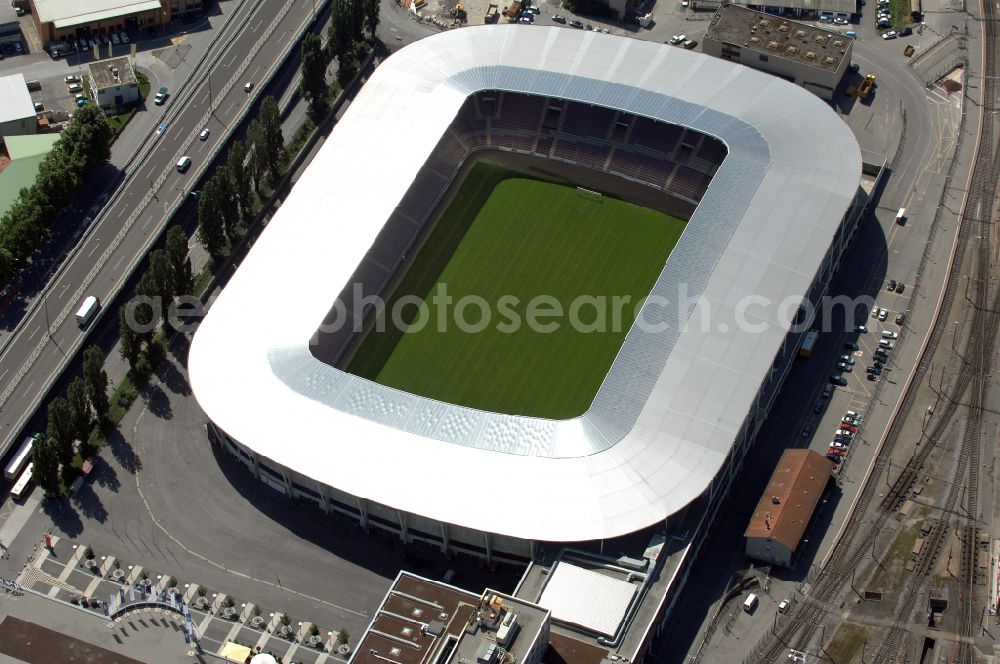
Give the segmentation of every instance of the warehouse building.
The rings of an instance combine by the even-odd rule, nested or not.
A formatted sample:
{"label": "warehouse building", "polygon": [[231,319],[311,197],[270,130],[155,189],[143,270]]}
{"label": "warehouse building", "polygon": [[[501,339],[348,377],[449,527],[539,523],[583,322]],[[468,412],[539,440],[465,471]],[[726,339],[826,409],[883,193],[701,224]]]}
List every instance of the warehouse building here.
{"label": "warehouse building", "polygon": [[0,98],[3,102],[0,106],[0,137],[14,136],[38,133],[38,120],[30,94],[23,73],[0,77]]}
{"label": "warehouse building", "polygon": [[703,50],[706,54],[742,64],[780,77],[803,87],[823,99],[830,100],[851,64],[854,39],[843,34],[734,5],[728,5],[719,9],[712,18],[703,41]]}
{"label": "warehouse building", "polygon": [[757,506],[745,533],[747,556],[768,564],[790,567],[798,547],[824,492],[834,466],[832,461],[817,453],[806,449],[787,449],[783,454]]}

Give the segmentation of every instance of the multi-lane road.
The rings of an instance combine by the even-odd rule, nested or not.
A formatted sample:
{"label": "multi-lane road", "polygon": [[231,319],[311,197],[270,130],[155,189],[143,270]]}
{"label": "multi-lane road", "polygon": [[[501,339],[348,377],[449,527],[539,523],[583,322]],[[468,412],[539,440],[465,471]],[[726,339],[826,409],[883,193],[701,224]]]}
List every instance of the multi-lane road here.
{"label": "multi-lane road", "polygon": [[[290,0],[284,3],[247,2],[232,16],[183,89],[175,90],[165,106],[150,106],[146,112],[161,114],[160,123],[167,126],[160,134],[152,131],[122,183],[87,234],[5,344],[0,355],[0,454],[5,453],[85,339],[86,332],[76,324],[74,314],[84,296],[95,295],[104,303],[111,302],[213,158],[230,131],[248,111],[262,88],[312,19],[316,4],[311,0]],[[189,155],[194,163],[186,173],[179,173],[174,166],[181,155]],[[206,127],[212,130],[208,140],[200,141],[197,134]],[[243,88],[248,80],[257,84],[249,95]]]}

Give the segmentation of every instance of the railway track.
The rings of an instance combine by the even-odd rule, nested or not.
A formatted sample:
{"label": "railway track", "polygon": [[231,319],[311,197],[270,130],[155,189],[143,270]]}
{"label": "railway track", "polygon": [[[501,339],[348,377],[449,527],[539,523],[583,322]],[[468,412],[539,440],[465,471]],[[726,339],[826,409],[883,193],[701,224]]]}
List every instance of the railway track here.
{"label": "railway track", "polygon": [[[789,649],[806,650],[827,615],[830,606],[836,606],[845,585],[865,559],[872,541],[885,527],[923,473],[930,454],[944,439],[965,399],[968,412],[954,475],[938,519],[933,525],[921,555],[897,606],[896,620],[876,649],[874,662],[906,661],[907,625],[922,594],[927,577],[946,538],[953,514],[965,488],[965,509],[970,521],[966,528],[961,583],[963,598],[959,623],[960,635],[972,637],[976,626],[972,601],[975,582],[981,433],[984,393],[1000,324],[1000,288],[990,289],[991,268],[996,263],[992,254],[992,216],[995,209],[1000,166],[993,115],[985,111],[980,131],[980,141],[958,238],[955,259],[948,275],[939,314],[915,371],[914,379],[902,402],[872,471],[858,498],[854,514],[809,593],[810,601],[797,603],[779,629],[758,645],[745,661],[768,664],[782,660]],[[873,506],[893,452],[916,399],[917,387],[923,383],[949,321],[949,314],[959,290],[966,253],[971,247],[974,252],[976,283],[972,293],[972,314],[962,368],[915,451],[877,506]],[[997,70],[996,7],[991,3],[983,3],[983,61],[982,86],[984,107],[993,107],[997,99]],[[964,641],[958,644],[957,663],[972,664],[975,660],[973,647]]]}

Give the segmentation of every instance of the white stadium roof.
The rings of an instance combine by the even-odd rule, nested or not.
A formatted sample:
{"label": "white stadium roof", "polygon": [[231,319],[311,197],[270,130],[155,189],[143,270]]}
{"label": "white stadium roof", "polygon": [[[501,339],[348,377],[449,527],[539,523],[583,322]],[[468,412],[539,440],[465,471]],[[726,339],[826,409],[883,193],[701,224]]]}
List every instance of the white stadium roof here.
{"label": "white stadium roof", "polygon": [[[324,484],[395,509],[470,528],[524,539],[575,541],[608,538],[642,529],[683,508],[704,492],[724,462],[787,333],[787,299],[806,294],[857,191],[861,173],[861,153],[847,125],[819,98],[781,79],[719,59],[660,44],[578,30],[525,26],[481,26],[449,31],[409,45],[383,63],[369,79],[201,324],[190,353],[189,372],[196,396],[209,417],[233,438],[265,457]],[[632,329],[588,412],[573,420],[555,421],[478,411],[394,390],[332,368],[311,356],[308,342],[469,94],[493,89],[540,94],[611,107],[689,127],[723,140],[729,151],[653,289],[674,301],[681,286],[709,302],[710,329],[686,325],[690,310],[644,308],[643,321],[668,323],[664,332]],[[475,477],[509,487],[497,501],[463,499],[458,490]],[[755,302],[745,317],[768,328],[759,332],[739,332],[735,305],[748,296],[764,296],[770,303]]]}

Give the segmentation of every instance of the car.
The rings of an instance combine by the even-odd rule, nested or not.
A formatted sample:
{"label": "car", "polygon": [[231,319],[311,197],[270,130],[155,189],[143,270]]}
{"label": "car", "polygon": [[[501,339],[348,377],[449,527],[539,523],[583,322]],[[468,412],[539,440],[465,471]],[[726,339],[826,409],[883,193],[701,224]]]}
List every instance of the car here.
{"label": "car", "polygon": [[896,285],[895,290],[896,294],[902,294],[905,290],[905,284],[901,282]]}
{"label": "car", "polygon": [[839,464],[841,460],[839,456],[831,453],[827,453],[825,456],[832,461],[837,464]]}
{"label": "car", "polygon": [[845,25],[849,24],[847,20],[841,17],[836,17],[833,19],[833,23],[837,25]]}
{"label": "car", "polygon": [[875,381],[879,378],[876,374],[868,372],[866,375],[867,380],[871,381]]}
{"label": "car", "polygon": [[78,42],[80,50],[84,50],[88,49],[90,45],[86,37],[81,37]]}
{"label": "car", "polygon": [[801,437],[804,439],[808,439],[812,432],[812,424],[808,424],[801,430]]}
{"label": "car", "polygon": [[688,38],[683,33],[679,35],[674,35],[668,42],[668,44],[673,45],[678,45],[684,42]]}
{"label": "car", "polygon": [[894,321],[897,326],[902,326],[904,322],[905,318],[905,314],[901,312],[897,314],[894,320]]}
{"label": "car", "polygon": [[244,90],[247,94],[251,92],[254,86],[254,82],[250,81],[244,84]]}
{"label": "car", "polygon": [[880,355],[876,354],[877,355],[873,355],[873,361],[875,364],[883,366],[888,363],[888,356],[884,355]]}
{"label": "car", "polygon": [[899,335],[897,332],[889,330],[885,330],[881,333],[882,339],[897,339]]}
{"label": "car", "polygon": [[884,308],[883,308],[879,310],[878,320],[883,322],[887,320],[888,316],[888,310]]}
{"label": "car", "polygon": [[836,435],[838,436],[834,436],[834,443],[842,445],[846,448],[851,444],[852,440],[848,437],[840,435]]}
{"label": "car", "polygon": [[23,52],[23,48],[21,43],[19,40],[18,42],[14,42],[14,48],[15,52],[19,54]]}
{"label": "car", "polygon": [[594,31],[595,29],[590,23],[586,24],[585,29],[588,31]]}
{"label": "car", "polygon": [[863,413],[859,411],[852,410],[848,409],[850,410],[845,411],[845,416],[855,419],[859,421],[863,419]]}
{"label": "car", "polygon": [[882,34],[882,38],[885,40],[889,40],[894,39],[897,37],[897,33],[895,31],[891,30]]}
{"label": "car", "polygon": [[70,93],[77,93],[83,91],[83,86],[78,82],[69,84],[68,89]]}
{"label": "car", "polygon": [[[858,74],[860,71],[860,65],[857,63],[853,63],[850,67],[850,71],[855,74]],[[855,35],[851,35],[849,34],[847,35],[852,37]]]}
{"label": "car", "polygon": [[529,15],[523,16],[522,15],[517,19],[517,23],[524,24],[533,24],[533,18]]}
{"label": "car", "polygon": [[78,108],[82,107],[86,105],[87,105],[88,101],[86,98],[77,98],[76,100],[76,104]]}
{"label": "car", "polygon": [[163,134],[167,128],[167,124],[166,123],[162,123],[157,126],[156,133],[157,137],[158,136]]}
{"label": "car", "polygon": [[854,432],[846,429],[839,429],[835,431],[835,437],[842,437],[850,439],[854,436]]}
{"label": "car", "polygon": [[844,347],[850,350],[855,352],[859,350],[859,347],[857,343],[851,342],[845,342]]}
{"label": "car", "polygon": [[110,38],[111,42],[115,45],[119,45],[120,43],[117,33],[111,33]]}
{"label": "car", "polygon": [[913,31],[911,27],[904,27],[898,31],[898,36],[902,37],[907,36],[913,35]]}
{"label": "car", "polygon": [[881,29],[890,28],[892,24],[891,18],[886,17],[884,18],[879,18],[876,22],[876,28]]}
{"label": "car", "polygon": [[846,451],[838,448],[830,447],[827,451],[827,455],[834,455],[838,457],[842,457],[846,455]]}
{"label": "car", "polygon": [[578,20],[572,20],[574,21],[570,21],[568,25],[573,28],[577,29],[581,29],[583,28],[583,24]]}
{"label": "car", "polygon": [[870,314],[871,318],[877,318],[881,309],[877,306],[873,306],[873,307]]}
{"label": "car", "polygon": [[169,96],[168,90],[166,86],[161,86],[154,97],[154,104],[159,105],[163,105]]}
{"label": "car", "polygon": [[556,14],[551,17],[552,21],[557,23],[564,24],[568,21],[567,20],[564,16]]}
{"label": "car", "polygon": [[692,40],[688,39],[682,43],[683,48],[688,49],[692,49],[696,47],[698,43],[696,40]]}
{"label": "car", "polygon": [[841,430],[847,431],[852,434],[857,433],[857,427],[854,425],[841,422],[840,426]]}
{"label": "car", "polygon": [[16,16],[20,17],[25,15],[26,11],[25,13],[25,9],[19,6],[14,7],[14,8]]}
{"label": "car", "polygon": [[199,140],[204,141],[209,137],[210,133],[210,129],[206,128],[203,128],[201,132],[200,132],[198,136]]}
{"label": "car", "polygon": [[531,4],[525,9],[529,12],[533,14],[540,14],[540,9],[538,5],[536,4]]}
{"label": "car", "polygon": [[847,452],[847,447],[844,443],[836,441],[832,441],[829,446],[829,448]]}
{"label": "car", "polygon": [[892,279],[887,282],[886,290],[890,292],[894,291],[895,288],[897,283],[895,280]]}
{"label": "car", "polygon": [[860,334],[864,334],[868,332],[868,330],[867,326],[863,324],[860,324],[855,327],[855,332]]}
{"label": "car", "polygon": [[876,375],[881,375],[882,371],[882,369],[878,367],[873,365],[874,366],[869,366],[867,369],[867,373],[870,374]]}
{"label": "car", "polygon": [[837,369],[843,372],[852,372],[852,367],[850,364],[843,362],[837,362],[836,365]]}
{"label": "car", "polygon": [[842,355],[839,359],[840,362],[852,365],[856,364],[855,363],[855,358],[850,355]]}
{"label": "car", "polygon": [[821,413],[824,407],[823,401],[819,401],[815,404],[813,412],[817,414]]}
{"label": "car", "polygon": [[681,6],[685,8],[689,6],[689,0],[682,0],[681,5]]}
{"label": "car", "polygon": [[70,84],[79,82],[80,80],[79,76],[74,74],[70,74],[66,76],[65,75],[64,80],[66,84]]}
{"label": "car", "polygon": [[833,374],[830,378],[830,383],[842,387],[847,386],[848,382],[841,374]]}
{"label": "car", "polygon": [[120,38],[123,44],[129,44],[130,42],[129,38],[126,32],[122,31],[120,34]]}
{"label": "car", "polygon": [[859,419],[851,417],[845,415],[841,420],[842,423],[850,424],[855,426],[859,424]]}
{"label": "car", "polygon": [[893,341],[883,339],[879,341],[879,346],[886,349],[893,349],[895,345]]}
{"label": "car", "polygon": [[38,112],[42,111],[44,108],[43,103],[39,101],[34,101],[33,104],[34,109],[37,113]]}

